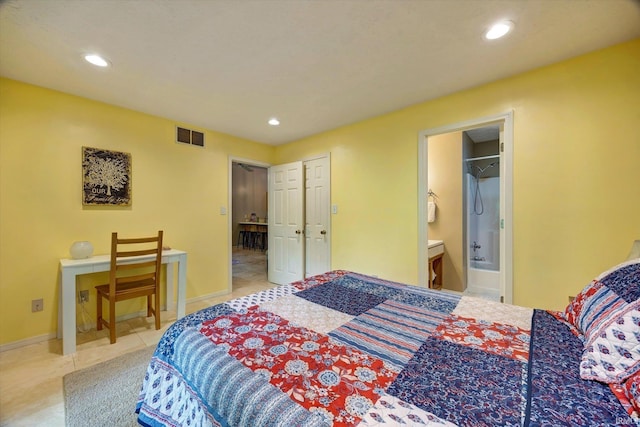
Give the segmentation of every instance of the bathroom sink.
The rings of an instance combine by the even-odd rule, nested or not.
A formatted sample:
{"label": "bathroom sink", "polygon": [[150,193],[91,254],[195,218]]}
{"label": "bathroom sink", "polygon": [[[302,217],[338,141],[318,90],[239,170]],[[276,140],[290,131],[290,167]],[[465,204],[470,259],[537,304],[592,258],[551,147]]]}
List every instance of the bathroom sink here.
{"label": "bathroom sink", "polygon": [[438,255],[443,253],[444,251],[444,242],[441,240],[428,240],[428,257],[431,258]]}

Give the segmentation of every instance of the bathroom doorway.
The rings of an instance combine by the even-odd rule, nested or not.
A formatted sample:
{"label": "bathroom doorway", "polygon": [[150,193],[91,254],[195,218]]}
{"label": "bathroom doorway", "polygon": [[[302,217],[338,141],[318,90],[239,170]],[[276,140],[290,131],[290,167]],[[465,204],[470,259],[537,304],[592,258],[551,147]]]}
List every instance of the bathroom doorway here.
{"label": "bathroom doorway", "polygon": [[[482,258],[489,259],[496,270],[482,268],[483,272],[493,272],[491,279],[498,279],[497,290],[493,298],[508,303],[513,302],[512,257],[512,177],[513,113],[509,113],[477,119],[423,131],[419,135],[419,151],[418,228],[420,237],[419,244],[419,285],[428,286],[428,240],[435,237],[429,235],[429,228],[433,229],[438,221],[448,217],[447,204],[454,204],[459,214],[459,220],[453,227],[458,229],[448,243],[444,238],[445,260],[448,253],[458,251],[454,255],[459,267],[451,267],[454,263],[450,256],[449,279],[445,270],[443,287],[447,290],[447,280],[458,280],[460,284],[455,290],[463,292],[467,289],[469,269],[480,264]],[[447,155],[455,157],[457,174],[446,180],[447,186],[455,185],[456,189],[443,190],[441,195],[429,182],[430,172],[429,151],[429,141],[436,143],[436,138],[450,135],[451,145],[445,147]],[[461,141],[463,137],[470,139],[469,134],[498,129],[497,152],[487,154],[480,151],[473,155],[473,147],[468,140],[464,145]],[[428,223],[428,200],[435,200],[436,205],[441,205],[444,212],[436,207],[435,223]],[[478,232],[471,230],[474,220],[481,228],[480,234],[487,243],[478,243]],[[469,290],[486,285],[485,277],[471,279],[476,281]],[[477,219],[481,216],[489,221],[492,228],[487,228]],[[476,201],[478,213],[482,211],[483,215],[472,214]],[[493,181],[486,180],[489,173],[497,175]],[[474,233],[476,245],[482,248],[472,249]],[[498,156],[485,159],[473,159],[485,156]],[[490,216],[488,211],[497,211],[497,216],[493,212]],[[484,254],[478,253],[482,249]]]}

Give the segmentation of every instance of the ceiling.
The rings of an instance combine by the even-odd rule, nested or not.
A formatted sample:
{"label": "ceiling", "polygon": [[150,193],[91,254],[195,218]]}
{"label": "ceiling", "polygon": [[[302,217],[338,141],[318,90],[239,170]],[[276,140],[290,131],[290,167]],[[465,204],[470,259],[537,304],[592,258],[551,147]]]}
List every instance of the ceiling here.
{"label": "ceiling", "polygon": [[[166,118],[196,127],[214,130],[260,142],[277,145],[556,62],[640,36],[640,3],[635,0],[284,0],[55,0],[0,0],[0,75],[6,77]],[[516,29],[506,37],[489,43],[482,34],[493,23],[502,19],[513,20]],[[111,66],[101,70],[82,60],[85,53],[98,53],[109,59]],[[277,127],[267,125],[267,119],[276,116],[282,123]]]}
{"label": "ceiling", "polygon": [[475,143],[478,143],[491,141],[495,141],[499,139],[500,125],[491,125],[485,127],[466,130],[465,132],[470,139]]}

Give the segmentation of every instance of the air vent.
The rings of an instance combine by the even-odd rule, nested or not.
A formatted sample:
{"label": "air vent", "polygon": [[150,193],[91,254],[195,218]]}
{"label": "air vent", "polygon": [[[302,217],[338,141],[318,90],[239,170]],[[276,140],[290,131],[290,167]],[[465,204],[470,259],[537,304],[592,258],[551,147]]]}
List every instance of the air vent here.
{"label": "air vent", "polygon": [[176,142],[181,143],[204,147],[204,133],[176,126]]}

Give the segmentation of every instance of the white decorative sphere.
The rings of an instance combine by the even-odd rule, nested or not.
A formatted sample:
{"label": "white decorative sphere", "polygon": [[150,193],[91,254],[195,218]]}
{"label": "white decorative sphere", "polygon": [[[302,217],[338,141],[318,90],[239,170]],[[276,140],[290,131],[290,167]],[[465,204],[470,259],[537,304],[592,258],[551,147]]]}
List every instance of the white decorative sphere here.
{"label": "white decorative sphere", "polygon": [[92,245],[89,241],[75,241],[70,248],[70,254],[73,259],[82,259],[91,257],[94,249]]}

